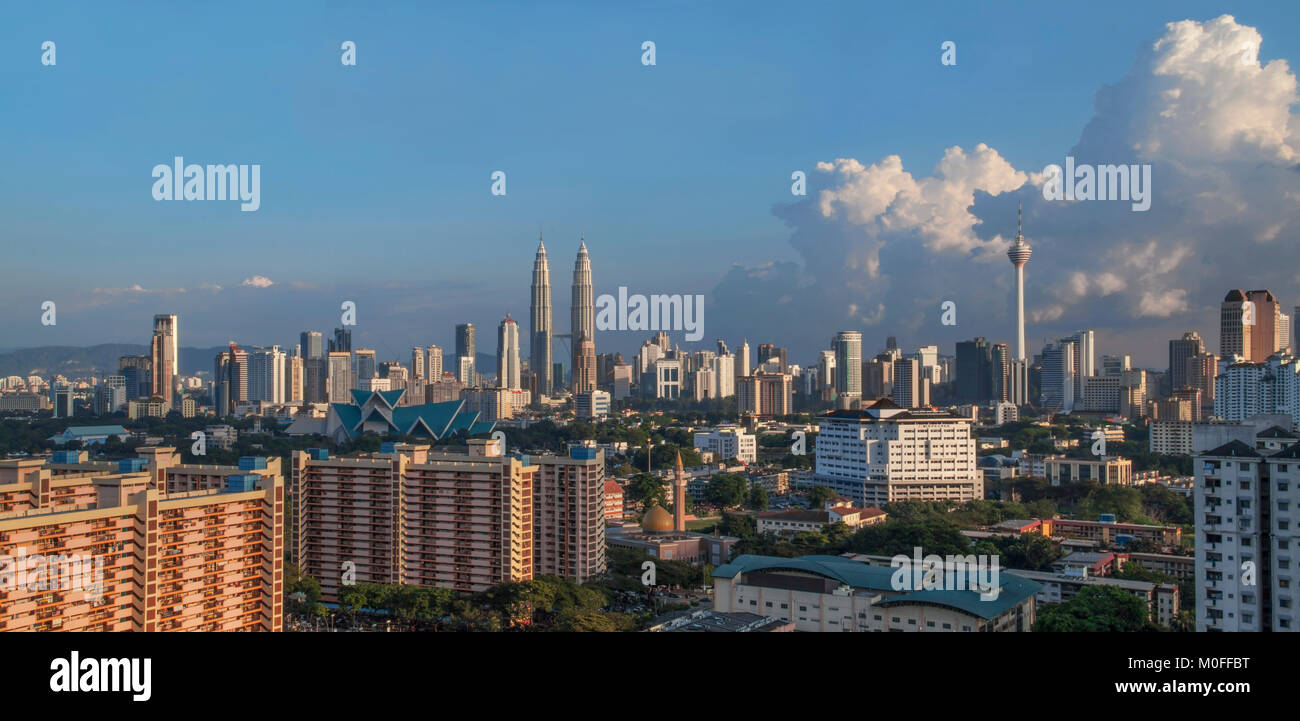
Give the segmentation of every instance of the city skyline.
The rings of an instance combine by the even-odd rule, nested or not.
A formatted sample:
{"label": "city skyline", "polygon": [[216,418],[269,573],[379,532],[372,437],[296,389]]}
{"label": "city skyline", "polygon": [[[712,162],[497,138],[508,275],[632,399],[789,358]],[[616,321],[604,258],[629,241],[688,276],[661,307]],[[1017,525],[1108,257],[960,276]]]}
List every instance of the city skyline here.
{"label": "city skyline", "polygon": [[[567,250],[569,239],[590,235],[598,247],[595,295],[627,288],[707,295],[705,338],[683,348],[708,348],[717,337],[775,343],[806,366],[834,332],[861,329],[865,354],[892,334],[905,349],[981,336],[1014,343],[1015,285],[1001,265],[1015,228],[1014,206],[1023,203],[1035,255],[1026,272],[1027,353],[1079,327],[1095,328],[1100,352],[1132,354],[1136,365],[1158,368],[1164,340],[1194,329],[1217,349],[1214,315],[1225,287],[1270,288],[1286,304],[1300,297],[1294,272],[1269,259],[1293,240],[1297,210],[1284,199],[1296,190],[1295,77],[1285,61],[1300,56],[1281,9],[1249,4],[1233,19],[1195,3],[1135,7],[1121,29],[1088,17],[1050,34],[1018,32],[1045,22],[1035,9],[953,10],[964,21],[954,68],[938,63],[943,26],[899,17],[895,32],[865,51],[833,35],[826,48],[847,62],[827,68],[824,55],[794,52],[782,68],[763,61],[767,49],[713,33],[730,20],[723,9],[673,10],[646,30],[637,10],[604,10],[613,37],[573,39],[555,18],[521,17],[555,34],[546,51],[511,49],[510,62],[537,68],[511,89],[541,110],[533,128],[492,121],[453,151],[435,139],[464,131],[458,120],[429,123],[432,135],[412,134],[436,105],[405,83],[438,66],[464,74],[444,89],[479,122],[501,114],[468,87],[496,73],[440,55],[474,43],[475,33],[432,51],[390,24],[367,41],[349,85],[308,70],[315,49],[295,34],[278,72],[335,100],[299,99],[308,145],[264,131],[186,94],[158,112],[162,133],[127,127],[114,148],[85,154],[88,128],[40,128],[40,119],[3,109],[0,118],[31,142],[12,149],[15,178],[0,204],[10,223],[6,243],[18,257],[56,248],[78,261],[39,279],[9,272],[0,294],[7,348],[130,342],[139,316],[163,310],[184,317],[187,347],[285,344],[305,328],[335,328],[343,300],[358,304],[357,342],[397,359],[415,342],[449,346],[456,322],[491,328],[507,311],[522,318],[530,298],[521,258],[538,226]],[[263,203],[255,214],[207,204],[156,204],[149,197],[148,167],[181,153],[197,162],[262,162]],[[83,61],[93,28],[120,26],[92,12],[62,35],[58,76],[7,64],[1,72],[22,92],[43,93],[52,117],[76,117],[73,105],[111,89],[131,104],[148,90],[117,85]],[[1042,195],[1040,170],[1068,157],[1084,162],[1151,164],[1154,198],[1149,212],[1133,212],[1126,203],[1048,201]],[[342,128],[319,127],[316,113],[359,100],[372,85],[401,87],[412,112],[391,114],[392,138],[328,161],[305,161],[318,142],[373,137],[373,112],[320,113]],[[853,61],[881,71],[867,91],[818,111],[814,134],[772,130],[798,127],[810,100],[787,81],[790,73],[816,78],[809,91],[823,95],[854,81]],[[216,52],[165,16],[120,31],[166,37],[180,58]],[[1042,59],[1083,38],[1107,38],[1093,59],[1063,77]],[[286,113],[261,82],[263,59],[236,58],[232,68],[269,115]],[[726,86],[720,102],[759,111],[752,126],[731,128],[704,91]],[[725,55],[763,91],[747,89],[727,68],[694,79],[682,70]],[[644,334],[598,331],[597,352],[632,352]],[[409,182],[411,159],[445,168],[436,183]],[[657,66],[639,65],[639,44],[661,27]],[[94,186],[62,176],[60,168],[84,165],[104,180]],[[672,185],[700,162],[727,167],[725,184],[709,171]],[[510,175],[507,196],[491,196],[489,175],[499,167]],[[91,232],[72,205],[103,211],[102,231]],[[58,324],[42,327],[39,307],[48,299],[58,304]],[[387,183],[354,183],[379,176],[419,190],[383,195]],[[807,173],[808,195],[790,196],[791,172]],[[940,325],[940,303],[956,302],[957,326]],[[4,35],[40,25],[20,12]],[[625,44],[633,49],[625,69],[607,61]],[[559,122],[584,112],[592,119],[575,131]],[[938,91],[917,102],[917,82],[933,83]],[[151,263],[131,263],[126,246],[148,253]],[[599,101],[575,90],[580,87],[610,88]],[[1021,80],[1012,88],[1002,80],[1009,62]],[[703,109],[689,125],[675,119],[691,107]],[[610,164],[589,161],[616,146]],[[774,19],[760,18],[756,31],[769,33]],[[64,188],[55,202],[39,189]],[[1230,59],[1214,48],[1242,48]],[[818,32],[825,21],[799,20]],[[845,19],[865,12],[845,5]]]}

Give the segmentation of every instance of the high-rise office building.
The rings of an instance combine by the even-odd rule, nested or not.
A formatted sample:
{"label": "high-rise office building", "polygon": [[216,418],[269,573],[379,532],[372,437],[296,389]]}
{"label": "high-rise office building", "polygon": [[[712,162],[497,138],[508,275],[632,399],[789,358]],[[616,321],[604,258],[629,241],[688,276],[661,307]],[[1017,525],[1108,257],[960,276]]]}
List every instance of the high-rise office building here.
{"label": "high-rise office building", "polygon": [[[837,367],[836,362],[836,350],[820,350],[816,374],[817,386],[814,390],[818,393],[816,399],[824,402],[832,400],[837,387],[836,374]],[[859,382],[862,383],[861,371],[863,365],[859,364]]]}
{"label": "high-rise office building", "polygon": [[168,404],[172,403],[176,380],[179,370],[178,315],[154,315],[153,333],[151,347],[151,365],[153,374],[152,395],[159,396]]}
{"label": "high-rise office building", "polygon": [[248,353],[232,341],[229,345],[229,349],[218,354],[214,364],[214,406],[219,417],[233,414],[238,404],[249,400],[249,364]]}
{"label": "high-rise office building", "polygon": [[849,398],[861,398],[863,389],[862,380],[862,340],[860,331],[840,331],[832,341],[832,349],[834,356],[835,378],[837,395]]}
{"label": "high-rise office building", "polygon": [[1010,393],[1008,386],[1010,355],[1007,343],[996,343],[991,346],[990,353],[990,392],[992,400],[1000,402],[1008,400]]}
{"label": "high-rise office building", "polygon": [[1179,339],[1169,341],[1169,370],[1170,386],[1172,390],[1180,389],[1189,385],[1188,378],[1188,360],[1204,353],[1204,344],[1198,333],[1194,331],[1188,331]]}
{"label": "high-rise office building", "polygon": [[902,408],[919,408],[929,405],[929,379],[922,375],[919,358],[903,358],[894,363],[893,399],[895,404]]}
{"label": "high-rise office building", "polygon": [[519,341],[518,324],[507,314],[498,326],[497,351],[497,387],[512,389],[521,389]]}
{"label": "high-rise office building", "polygon": [[1280,304],[1270,290],[1251,290],[1246,295],[1247,301],[1253,304],[1254,325],[1250,330],[1250,350],[1247,359],[1256,362],[1261,362],[1286,345],[1286,338],[1283,332],[1283,326],[1289,326],[1289,320],[1284,322]]}
{"label": "high-rise office building", "polygon": [[461,378],[467,385],[473,385],[473,379],[476,362],[476,330],[473,323],[465,323],[456,325],[455,348],[456,356],[455,360],[458,377],[462,375],[464,366],[462,359],[468,359],[469,379]]}
{"label": "high-rise office building", "polygon": [[1074,381],[1075,405],[1081,405],[1083,391],[1086,379],[1095,375],[1095,332],[1091,329],[1083,329],[1062,340],[1071,342],[1073,346],[1075,375]]}
{"label": "high-rise office building", "polygon": [[531,286],[529,370],[537,375],[537,393],[548,396],[553,394],[552,363],[553,312],[549,265],[542,240],[539,236],[539,244],[535,259]]}
{"label": "high-rise office building", "polygon": [[1131,370],[1131,360],[1130,355],[1102,355],[1101,368],[1103,376],[1120,376],[1126,371]]}
{"label": "high-rise office building", "polygon": [[1220,357],[1228,361],[1232,360],[1234,356],[1240,356],[1244,360],[1251,360],[1250,353],[1252,345],[1252,332],[1256,324],[1257,314],[1253,306],[1248,304],[1246,293],[1238,289],[1233,289],[1227,293],[1221,306],[1220,329]]}
{"label": "high-rise office building", "polygon": [[[771,370],[782,373],[788,372],[787,351],[784,347],[778,347],[773,344],[760,344],[758,347],[758,362],[760,365],[768,362],[774,358],[777,362],[777,368]],[[859,333],[859,358],[860,356],[861,342]]]}
{"label": "high-rise office building", "polygon": [[120,356],[119,361],[119,374],[124,377],[127,396],[127,401],[151,396],[153,385],[152,361],[150,356]]}
{"label": "high-rise office building", "polygon": [[375,349],[359,348],[354,352],[355,376],[353,380],[353,388],[359,388],[363,387],[362,383],[378,376],[378,369]]}
{"label": "high-rise office building", "polygon": [[982,337],[977,337],[969,341],[964,341],[956,343],[956,397],[959,402],[968,403],[983,403],[992,399],[992,346]]}
{"label": "high-rise office building", "polygon": [[578,343],[573,372],[573,393],[577,394],[586,393],[597,389],[595,345],[593,339],[585,338]]}
{"label": "high-rise office building", "polygon": [[1041,407],[1063,413],[1073,412],[1075,398],[1074,387],[1077,377],[1074,366],[1075,353],[1074,342],[1063,340],[1057,343],[1046,346],[1042,353]]}
{"label": "high-rise office building", "polygon": [[753,367],[751,356],[751,350],[747,340],[743,340],[736,356],[736,370],[735,375],[737,379],[751,375]]}
{"label": "high-rise office building", "polygon": [[[589,339],[595,344],[595,312],[594,289],[591,266],[587,248],[583,238],[575,262],[572,289],[570,339],[572,346],[572,356],[573,368],[576,374],[582,339]],[[594,386],[583,391],[593,390]]]}
{"label": "high-rise office building", "polygon": [[1031,400],[1029,385],[1029,361],[1025,360],[1013,359],[1008,362],[1008,368],[1006,384],[1007,392],[1006,401],[1018,407],[1029,404]]}
{"label": "high-rise office building", "polygon": [[309,403],[321,403],[326,401],[326,379],[328,374],[322,333],[315,331],[303,331],[300,335],[300,341],[303,357],[303,400]]}
{"label": "high-rise office building", "polygon": [[1026,360],[1025,335],[1024,288],[1024,268],[1032,254],[1032,249],[1023,237],[1022,228],[1022,211],[1018,203],[1018,223],[1017,236],[1008,251],[1008,257],[1016,270],[1017,318],[1017,333],[1016,360]]}
{"label": "high-rise office building", "polygon": [[1294,306],[1290,324],[1292,333],[1291,340],[1291,348],[1293,353],[1300,353],[1300,306]]}
{"label": "high-rise office building", "polygon": [[329,403],[351,403],[351,391],[355,386],[352,368],[352,353],[344,351],[331,351],[327,357],[327,398]]}
{"label": "high-rise office building", "polygon": [[352,349],[352,339],[351,330],[346,328],[336,328],[334,331],[334,337],[329,343],[328,348],[328,352],[346,352],[351,353]]}

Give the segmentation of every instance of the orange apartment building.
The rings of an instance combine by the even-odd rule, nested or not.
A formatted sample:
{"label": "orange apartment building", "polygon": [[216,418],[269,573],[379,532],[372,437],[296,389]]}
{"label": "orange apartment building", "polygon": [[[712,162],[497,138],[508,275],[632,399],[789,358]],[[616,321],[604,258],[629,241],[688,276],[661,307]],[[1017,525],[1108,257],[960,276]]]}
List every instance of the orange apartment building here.
{"label": "orange apartment building", "polygon": [[283,617],[284,481],[278,473],[266,472],[264,459],[241,459],[241,465],[263,465],[262,472],[244,472],[234,467],[207,467],[203,472],[205,488],[180,492],[166,492],[171,472],[182,473],[171,448],[140,448],[141,458],[123,460],[117,469],[106,468],[104,462],[79,464],[80,456],[0,462],[0,631],[181,631],[280,631]]}
{"label": "orange apartment building", "polygon": [[607,480],[605,483],[605,514],[607,522],[622,523],[625,511],[624,506],[624,488],[615,480]]}
{"label": "orange apartment building", "polygon": [[534,541],[536,574],[561,576],[581,583],[606,571],[606,488],[604,451],[592,441],[570,445],[568,456],[546,455],[528,456],[527,462],[538,469],[534,482]]}
{"label": "orange apartment building", "polygon": [[406,583],[475,592],[503,582],[532,580],[534,573],[533,524],[533,485],[537,467],[503,454],[499,442],[471,438],[467,453],[430,453],[428,445],[386,444],[381,452],[332,459],[321,449],[295,453],[291,461],[296,509],[292,543],[293,558],[303,572],[319,580],[324,600],[336,601],[345,582]]}

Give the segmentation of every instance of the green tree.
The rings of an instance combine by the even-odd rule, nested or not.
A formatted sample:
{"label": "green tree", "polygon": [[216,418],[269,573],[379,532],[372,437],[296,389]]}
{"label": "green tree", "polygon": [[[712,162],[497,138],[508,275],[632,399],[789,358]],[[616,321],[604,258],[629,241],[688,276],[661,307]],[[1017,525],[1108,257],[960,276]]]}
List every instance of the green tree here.
{"label": "green tree", "polygon": [[710,480],[705,497],[712,504],[720,508],[729,508],[739,506],[745,502],[749,496],[749,483],[743,476],[722,473],[714,475]]}
{"label": "green tree", "polygon": [[1128,632],[1154,630],[1149,620],[1147,604],[1130,592],[1111,586],[1090,586],[1084,588],[1070,600],[1062,603],[1046,606],[1039,610],[1034,630],[1041,632]]}
{"label": "green tree", "polygon": [[810,488],[807,494],[810,507],[814,509],[819,509],[824,508],[825,503],[835,497],[835,493],[829,487],[817,485]]}
{"label": "green tree", "polygon": [[631,477],[625,487],[625,498],[634,503],[641,503],[647,507],[654,503],[666,506],[666,485],[664,479],[647,473],[637,473]]}
{"label": "green tree", "polygon": [[766,488],[761,484],[757,483],[753,483],[750,488],[748,500],[748,506],[753,509],[759,511],[766,510],[769,506],[769,497]]}

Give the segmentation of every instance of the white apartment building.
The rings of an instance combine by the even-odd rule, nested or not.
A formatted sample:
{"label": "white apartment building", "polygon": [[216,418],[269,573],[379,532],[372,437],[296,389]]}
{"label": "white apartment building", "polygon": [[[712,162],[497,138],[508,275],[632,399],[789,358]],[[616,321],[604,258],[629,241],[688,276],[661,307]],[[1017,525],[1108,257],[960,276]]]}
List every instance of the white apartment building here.
{"label": "white apartment building", "polygon": [[722,355],[712,358],[712,368],[714,381],[716,385],[716,398],[722,398],[735,396],[735,368],[736,362],[734,356],[728,355]]}
{"label": "white apartment building", "polygon": [[1257,434],[1252,445],[1236,440],[1195,457],[1196,588],[1197,631],[1296,631],[1300,618],[1295,608],[1300,596],[1296,591],[1298,544],[1295,512],[1300,500],[1300,445],[1292,432],[1275,427]]}
{"label": "white apartment building", "polygon": [[248,387],[248,401],[262,401],[274,404],[281,404],[287,401],[285,392],[286,354],[276,346],[268,347],[256,347],[247,354],[249,368],[247,377]]}
{"label": "white apartment building", "polygon": [[756,436],[748,433],[740,426],[720,426],[708,432],[698,432],[694,434],[694,446],[696,450],[713,452],[715,459],[726,460],[733,458],[747,464],[757,463]]}
{"label": "white apartment building", "polygon": [[983,480],[976,461],[976,440],[971,434],[972,420],[945,411],[902,409],[885,399],[862,410],[833,410],[820,419],[813,484],[829,486],[838,494],[864,506],[877,506],[901,500],[943,501],[965,501],[983,499]]}
{"label": "white apartment building", "polygon": [[1291,417],[1293,427],[1300,419],[1300,365],[1289,354],[1277,354],[1262,362],[1232,362],[1232,358],[1220,361],[1218,376],[1215,381],[1214,415],[1222,420],[1239,421],[1257,414],[1286,414]]}

